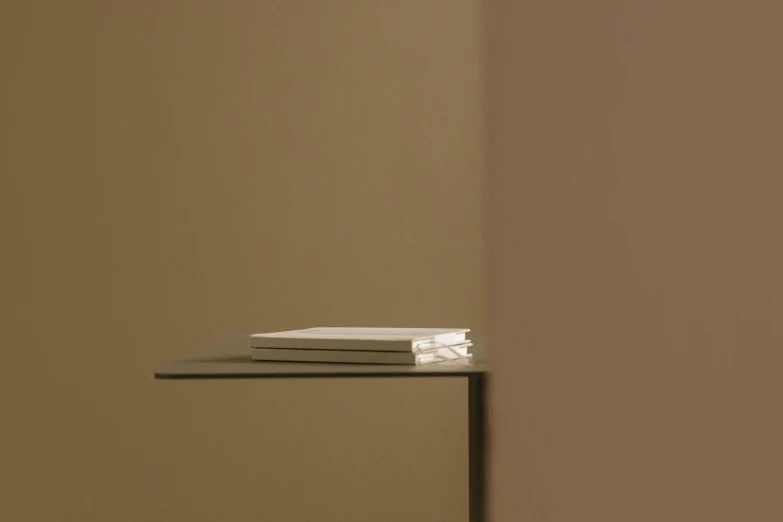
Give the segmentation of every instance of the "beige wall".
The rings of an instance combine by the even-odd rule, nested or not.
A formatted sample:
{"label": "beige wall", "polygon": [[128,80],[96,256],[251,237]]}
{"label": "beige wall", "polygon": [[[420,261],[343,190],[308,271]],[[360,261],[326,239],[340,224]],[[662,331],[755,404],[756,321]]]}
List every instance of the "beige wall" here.
{"label": "beige wall", "polygon": [[467,325],[481,330],[479,42],[476,1],[328,2],[5,2],[2,15],[2,285],[4,358],[0,519],[22,521],[251,521],[455,521],[467,519],[466,386],[454,381],[385,381],[160,383],[149,379],[155,366],[198,350],[225,334],[318,325]]}
{"label": "beige wall", "polygon": [[610,1],[489,1],[489,119],[491,123],[488,222],[490,250],[488,300],[490,346],[495,370],[492,403],[494,450],[492,485],[494,522],[767,521],[783,519],[780,497],[783,435],[780,422],[783,289],[781,124],[783,120],[780,9],[776,2]]}

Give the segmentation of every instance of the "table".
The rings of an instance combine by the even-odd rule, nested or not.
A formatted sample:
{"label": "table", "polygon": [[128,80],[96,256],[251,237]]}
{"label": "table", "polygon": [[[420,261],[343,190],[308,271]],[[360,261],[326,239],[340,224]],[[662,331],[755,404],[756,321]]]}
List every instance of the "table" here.
{"label": "table", "polygon": [[469,522],[484,522],[486,501],[485,473],[486,453],[486,388],[488,376],[488,364],[480,359],[467,365],[456,362],[442,362],[417,366],[311,363],[260,362],[251,360],[249,349],[232,348],[224,352],[202,355],[170,363],[154,372],[155,379],[177,379],[182,380],[205,379],[246,379],[301,378],[462,378],[468,379],[469,397]]}

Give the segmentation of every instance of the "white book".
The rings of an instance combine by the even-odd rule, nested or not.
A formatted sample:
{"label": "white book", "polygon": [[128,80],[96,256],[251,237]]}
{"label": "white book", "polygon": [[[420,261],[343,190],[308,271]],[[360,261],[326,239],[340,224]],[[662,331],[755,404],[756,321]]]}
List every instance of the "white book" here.
{"label": "white book", "polygon": [[434,348],[426,349],[417,353],[407,352],[364,351],[352,350],[331,350],[256,348],[252,349],[252,359],[258,361],[296,362],[336,363],[411,365],[418,365],[467,358],[473,356],[467,352],[472,343],[463,343],[447,348]]}
{"label": "white book", "polygon": [[322,327],[271,333],[262,333],[251,335],[250,348],[276,348],[324,350],[342,350],[410,352],[423,348],[453,345],[465,342],[468,329],[420,328],[369,328],[347,327]]}

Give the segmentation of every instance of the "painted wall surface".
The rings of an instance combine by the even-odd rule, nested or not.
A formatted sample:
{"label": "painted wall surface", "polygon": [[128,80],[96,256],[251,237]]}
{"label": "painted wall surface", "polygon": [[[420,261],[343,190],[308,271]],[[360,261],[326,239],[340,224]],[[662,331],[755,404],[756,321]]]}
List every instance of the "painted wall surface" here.
{"label": "painted wall surface", "polygon": [[489,178],[487,212],[488,333],[494,370],[491,405],[493,421],[492,504],[493,522],[770,521],[783,519],[780,495],[783,432],[780,414],[783,318],[782,176],[783,76],[779,65],[783,39],[780,4],[756,0],[733,2],[599,0],[595,1],[489,0],[487,7],[488,76],[487,103]]}
{"label": "painted wall surface", "polygon": [[374,3],[361,1],[256,2],[199,0],[156,2],[4,2],[0,8],[1,89],[0,204],[3,347],[0,520],[27,521],[444,521],[467,520],[467,385],[460,380],[388,380],[173,383],[152,381],[151,372],[159,365],[204,349],[227,334],[327,325],[481,327],[481,137],[478,3],[437,0]]}

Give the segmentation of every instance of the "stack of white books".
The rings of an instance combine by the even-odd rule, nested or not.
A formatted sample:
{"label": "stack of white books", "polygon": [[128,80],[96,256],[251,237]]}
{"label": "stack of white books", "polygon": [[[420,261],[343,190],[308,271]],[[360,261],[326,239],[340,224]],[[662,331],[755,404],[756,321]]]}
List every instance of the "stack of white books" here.
{"label": "stack of white books", "polygon": [[446,361],[469,361],[472,356],[468,351],[472,343],[465,337],[469,329],[423,328],[393,328],[322,327],[271,333],[252,334],[250,342],[253,360],[261,361],[382,364],[405,365],[418,365]]}

